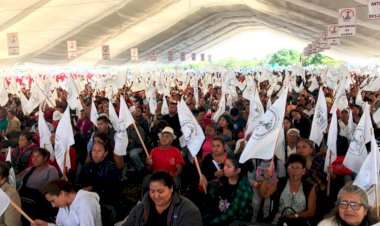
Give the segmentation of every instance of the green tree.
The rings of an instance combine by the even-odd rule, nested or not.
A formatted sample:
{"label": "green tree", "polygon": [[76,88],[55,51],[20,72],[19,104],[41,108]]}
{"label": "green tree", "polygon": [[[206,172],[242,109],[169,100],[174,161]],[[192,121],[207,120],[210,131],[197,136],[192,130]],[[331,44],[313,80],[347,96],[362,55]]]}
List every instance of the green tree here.
{"label": "green tree", "polygon": [[326,64],[327,65],[333,65],[333,66],[341,64],[341,62],[337,60],[331,58],[323,55],[319,53],[317,53],[309,56],[305,59],[303,60],[302,64],[303,66],[316,65]]}
{"label": "green tree", "polygon": [[298,64],[300,60],[300,53],[294,50],[288,49],[282,49],[277,52],[271,55],[270,55],[268,63],[269,64],[277,65],[282,66],[286,66],[291,65]]}

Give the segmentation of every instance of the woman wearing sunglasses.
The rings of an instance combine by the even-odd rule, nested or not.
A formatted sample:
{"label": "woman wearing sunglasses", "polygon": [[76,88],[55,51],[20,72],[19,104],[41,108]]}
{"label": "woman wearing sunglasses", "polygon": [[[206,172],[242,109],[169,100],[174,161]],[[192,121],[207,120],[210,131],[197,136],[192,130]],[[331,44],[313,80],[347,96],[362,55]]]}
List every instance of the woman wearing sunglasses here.
{"label": "woman wearing sunglasses", "polygon": [[337,199],[336,207],[332,211],[329,217],[319,223],[318,226],[368,226],[376,224],[380,220],[373,213],[368,201],[367,195],[364,190],[359,187],[355,185],[346,185],[339,191]]}

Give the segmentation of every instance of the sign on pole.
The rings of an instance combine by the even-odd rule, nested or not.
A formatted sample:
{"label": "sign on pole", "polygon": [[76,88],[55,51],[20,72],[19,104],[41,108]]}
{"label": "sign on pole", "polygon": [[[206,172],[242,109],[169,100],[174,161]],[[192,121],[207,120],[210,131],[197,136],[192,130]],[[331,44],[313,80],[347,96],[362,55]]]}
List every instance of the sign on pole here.
{"label": "sign on pole", "polygon": [[131,48],[130,51],[131,57],[131,61],[138,61],[138,48]]}
{"label": "sign on pole", "polygon": [[380,17],[380,1],[378,0],[368,0],[368,19],[372,20],[375,19],[379,19]]}
{"label": "sign on pole", "polygon": [[68,58],[71,59],[75,59],[77,56],[77,44],[76,40],[71,40],[67,41],[67,42]]}
{"label": "sign on pole", "polygon": [[212,55],[210,53],[208,56],[208,61],[211,62],[212,60]]}
{"label": "sign on pole", "polygon": [[186,52],[181,52],[180,55],[180,61],[185,61],[186,58],[185,53]]}
{"label": "sign on pole", "polygon": [[157,61],[157,54],[156,50],[152,50],[150,54],[150,60],[153,61]]}
{"label": "sign on pole", "polygon": [[110,50],[109,45],[102,45],[102,56],[103,60],[109,60],[110,58]]}
{"label": "sign on pole", "polygon": [[168,61],[173,61],[174,57],[173,56],[173,52],[174,51],[170,50],[168,52]]}
{"label": "sign on pole", "polygon": [[201,61],[204,61],[205,59],[205,54],[202,53],[201,56]]}
{"label": "sign on pole", "polygon": [[17,32],[15,33],[9,33],[7,34],[8,50],[8,54],[9,56],[14,55],[18,55],[20,54],[19,47],[19,43],[18,34]]}
{"label": "sign on pole", "polygon": [[355,36],[356,34],[356,8],[341,8],[343,9],[339,9],[338,20],[339,28],[339,32],[341,37]]}
{"label": "sign on pole", "polygon": [[192,53],[191,55],[192,61],[196,61],[196,53]]}

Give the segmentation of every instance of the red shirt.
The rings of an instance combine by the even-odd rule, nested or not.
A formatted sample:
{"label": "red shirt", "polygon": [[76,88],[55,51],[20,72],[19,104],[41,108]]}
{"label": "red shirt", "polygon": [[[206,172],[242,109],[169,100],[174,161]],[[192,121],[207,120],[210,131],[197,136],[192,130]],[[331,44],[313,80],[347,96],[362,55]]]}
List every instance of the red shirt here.
{"label": "red shirt", "polygon": [[160,147],[155,147],[157,148],[152,149],[151,153],[152,159],[152,168],[154,172],[159,171],[166,171],[170,173],[171,175],[175,174],[177,170],[176,165],[183,165],[185,164],[181,153],[180,150],[172,146],[169,149],[165,150],[160,149]]}

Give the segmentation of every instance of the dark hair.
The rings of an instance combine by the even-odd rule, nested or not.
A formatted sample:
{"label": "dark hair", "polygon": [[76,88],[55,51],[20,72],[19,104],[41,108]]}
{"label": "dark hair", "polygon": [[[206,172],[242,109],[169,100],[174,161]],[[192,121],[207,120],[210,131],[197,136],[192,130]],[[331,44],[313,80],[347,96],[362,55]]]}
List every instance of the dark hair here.
{"label": "dark hair", "polygon": [[302,166],[302,168],[306,168],[306,161],[305,157],[302,156],[302,155],[295,153],[293,154],[291,154],[288,158],[288,159],[287,165],[289,165],[293,163],[300,163]]}
{"label": "dark hair", "polygon": [[108,117],[106,116],[101,116],[97,118],[97,121],[102,121],[106,123],[109,123],[110,122]]}
{"label": "dark hair", "polygon": [[174,180],[173,178],[168,172],[164,171],[157,171],[159,172],[154,172],[151,176],[149,181],[149,185],[152,182],[160,182],[164,185],[170,188],[173,188],[174,186]]}
{"label": "dark hair", "polygon": [[233,131],[233,122],[230,116],[226,114],[224,114],[220,116],[218,120],[218,124],[221,118],[223,118],[227,121],[228,125],[227,127],[232,131]]}
{"label": "dark hair", "polygon": [[11,169],[12,165],[10,162],[6,161],[2,162],[0,162],[0,177],[5,178],[9,179],[8,178],[10,169]]}
{"label": "dark hair", "polygon": [[61,191],[68,192],[68,193],[75,192],[74,187],[71,183],[63,179],[58,179],[49,182],[44,189],[43,192],[44,195],[48,194],[58,196],[60,195]]}
{"label": "dark hair", "polygon": [[[94,146],[95,144],[95,137],[101,138],[102,142],[99,142],[103,147],[105,151],[106,152],[108,153],[107,158],[111,160],[113,159],[113,155],[114,145],[113,140],[105,133],[96,133],[94,136]],[[91,151],[92,153],[92,150]]]}
{"label": "dark hair", "polygon": [[221,142],[224,147],[225,145],[226,144],[224,139],[223,138],[218,136],[218,137],[213,138],[212,142],[217,141]]}
{"label": "dark hair", "polygon": [[240,156],[240,154],[229,154],[226,159],[230,160],[233,165],[236,168],[234,169],[240,168],[239,179],[246,175],[248,171],[250,166],[249,165],[253,163],[250,161],[244,162],[246,163],[241,163],[239,162]]}
{"label": "dark hair", "polygon": [[36,152],[40,153],[44,158],[50,158],[50,154],[49,151],[48,151],[44,148],[35,148],[34,150],[33,148],[32,154]]}
{"label": "dark hair", "polygon": [[202,112],[206,112],[206,110],[203,106],[199,106],[201,107],[198,107],[198,111],[201,113]]}
{"label": "dark hair", "polygon": [[20,137],[23,136],[27,139],[28,142],[33,141],[31,142],[35,142],[35,140],[32,134],[30,133],[24,133],[26,132],[22,133],[21,132]]}

